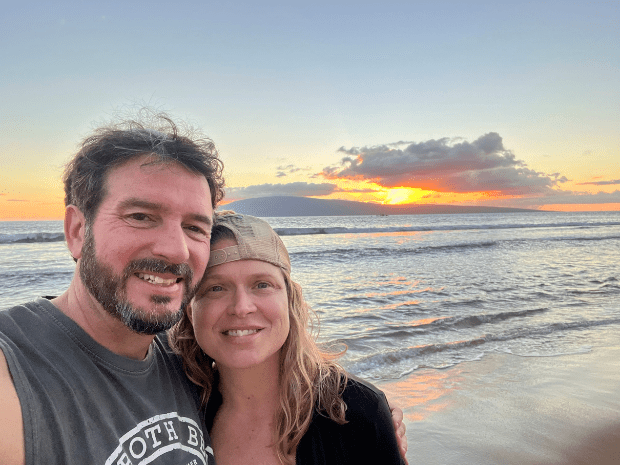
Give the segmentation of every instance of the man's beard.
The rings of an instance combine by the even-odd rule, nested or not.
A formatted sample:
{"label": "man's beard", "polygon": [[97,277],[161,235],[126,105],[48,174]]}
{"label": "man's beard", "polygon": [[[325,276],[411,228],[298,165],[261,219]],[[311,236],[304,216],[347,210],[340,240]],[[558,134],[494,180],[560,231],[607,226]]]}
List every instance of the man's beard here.
{"label": "man's beard", "polygon": [[[173,325],[181,319],[184,310],[195,293],[197,286],[192,289],[190,287],[194,275],[188,264],[173,265],[158,259],[150,258],[131,261],[124,270],[122,275],[116,275],[110,266],[98,260],[96,256],[94,237],[89,224],[86,228],[79,271],[81,279],[88,290],[109,314],[120,320],[125,325],[136,333],[151,335],[170,329]],[[179,311],[171,312],[148,311],[142,308],[136,308],[129,302],[126,291],[127,280],[137,272],[170,273],[183,278],[184,293]],[[154,311],[159,306],[163,307],[171,301],[170,296],[152,295],[151,300]]]}

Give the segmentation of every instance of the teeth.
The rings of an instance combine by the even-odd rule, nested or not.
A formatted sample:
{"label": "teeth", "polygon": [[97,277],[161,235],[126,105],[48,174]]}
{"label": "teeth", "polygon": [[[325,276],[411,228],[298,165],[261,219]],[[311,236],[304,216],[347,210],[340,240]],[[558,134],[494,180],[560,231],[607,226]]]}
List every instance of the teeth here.
{"label": "teeth", "polygon": [[153,284],[164,285],[171,285],[176,283],[177,279],[176,278],[172,279],[164,279],[160,277],[148,274],[142,273],[138,273],[138,277],[148,282]]}
{"label": "teeth", "polygon": [[249,330],[229,330],[224,333],[227,335],[237,337],[244,336],[256,333],[258,332],[258,329],[251,329]]}

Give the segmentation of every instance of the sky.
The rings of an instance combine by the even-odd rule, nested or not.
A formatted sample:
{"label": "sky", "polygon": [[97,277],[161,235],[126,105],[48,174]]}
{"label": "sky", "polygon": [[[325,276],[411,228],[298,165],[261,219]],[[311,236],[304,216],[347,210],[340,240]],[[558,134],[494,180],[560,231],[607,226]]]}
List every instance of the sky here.
{"label": "sky", "polygon": [[620,1],[489,2],[485,1],[403,1],[223,2],[207,1],[149,2],[27,1],[5,5],[0,20],[0,219],[61,219],[64,211],[61,177],[63,166],[78,149],[80,141],[100,125],[136,112],[142,105],[166,112],[175,120],[188,122],[213,140],[225,165],[226,201],[271,195],[291,195],[393,204],[416,203],[500,206],[556,210],[620,210]]}

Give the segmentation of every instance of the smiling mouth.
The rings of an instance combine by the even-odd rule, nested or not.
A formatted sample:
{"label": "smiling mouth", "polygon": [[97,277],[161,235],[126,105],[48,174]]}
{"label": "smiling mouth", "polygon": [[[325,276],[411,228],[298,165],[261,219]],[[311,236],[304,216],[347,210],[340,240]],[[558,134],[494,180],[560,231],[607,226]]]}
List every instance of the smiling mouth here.
{"label": "smiling mouth", "polygon": [[157,276],[141,272],[134,274],[139,278],[149,283],[164,286],[170,286],[179,282],[183,279],[181,277],[177,278],[167,279]]}
{"label": "smiling mouth", "polygon": [[260,329],[249,329],[247,330],[228,330],[223,332],[224,336],[225,335],[236,337],[245,336],[249,335],[254,334],[260,331]]}

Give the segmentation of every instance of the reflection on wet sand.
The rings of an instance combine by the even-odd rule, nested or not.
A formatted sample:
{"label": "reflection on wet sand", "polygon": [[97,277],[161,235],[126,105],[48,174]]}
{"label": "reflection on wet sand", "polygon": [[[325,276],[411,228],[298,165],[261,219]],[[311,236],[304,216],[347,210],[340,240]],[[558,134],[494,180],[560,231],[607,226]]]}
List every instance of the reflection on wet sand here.
{"label": "reflection on wet sand", "polygon": [[[561,463],[568,465],[609,465],[620,464],[620,424],[614,424],[588,434],[583,437],[576,437],[573,445],[566,448],[563,459]],[[554,465],[558,462],[542,462],[538,465]]]}
{"label": "reflection on wet sand", "polygon": [[406,421],[420,421],[425,419],[429,413],[441,411],[451,405],[454,400],[447,395],[457,388],[462,379],[460,367],[456,367],[447,371],[427,369],[416,371],[414,375],[404,379],[382,385],[381,388],[391,401],[403,409]]}
{"label": "reflection on wet sand", "polygon": [[378,384],[391,401],[403,409],[408,433],[408,459],[410,464],[440,465],[553,465],[601,465],[620,464],[620,373],[617,368],[620,357],[620,346],[599,346],[588,352],[554,357],[522,357],[506,354],[495,354],[474,362],[467,362],[443,370],[421,369],[402,379]]}

